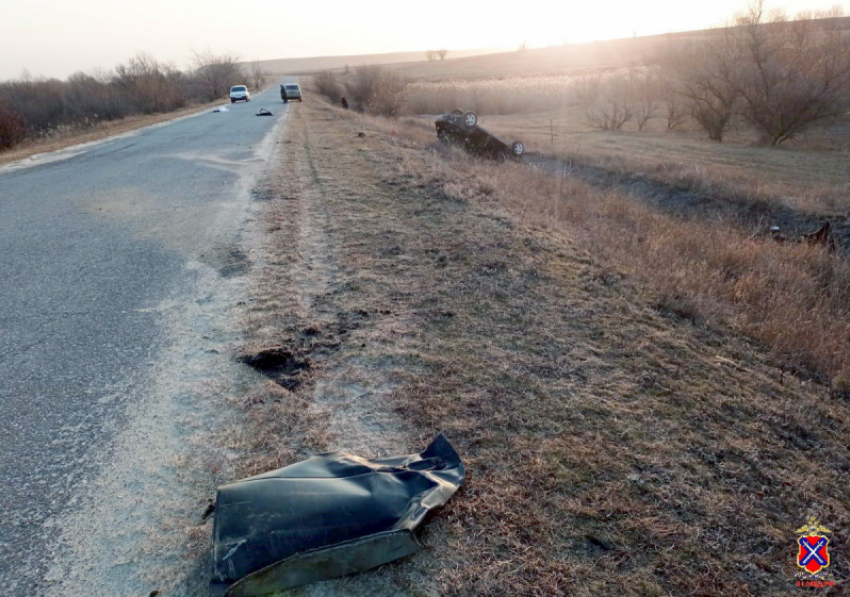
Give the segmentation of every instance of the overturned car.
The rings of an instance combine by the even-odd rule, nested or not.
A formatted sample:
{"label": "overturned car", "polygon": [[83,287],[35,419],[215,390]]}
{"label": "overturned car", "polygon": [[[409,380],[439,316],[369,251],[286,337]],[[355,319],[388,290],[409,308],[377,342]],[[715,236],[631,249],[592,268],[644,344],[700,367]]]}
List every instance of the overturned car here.
{"label": "overturned car", "polygon": [[524,143],[516,140],[509,145],[479,126],[476,114],[456,109],[437,118],[435,123],[438,137],[441,141],[458,143],[470,151],[493,157],[521,157],[525,151]]}

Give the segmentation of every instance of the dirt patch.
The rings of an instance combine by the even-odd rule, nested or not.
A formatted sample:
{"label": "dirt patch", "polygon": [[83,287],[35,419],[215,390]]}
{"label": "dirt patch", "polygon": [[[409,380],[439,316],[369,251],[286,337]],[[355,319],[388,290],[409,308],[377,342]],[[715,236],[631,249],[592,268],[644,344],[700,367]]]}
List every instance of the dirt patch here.
{"label": "dirt patch", "polygon": [[224,278],[230,278],[242,276],[249,270],[251,264],[247,253],[241,248],[237,246],[228,246],[224,247],[216,247],[206,253],[202,254],[199,259],[203,263],[217,270],[220,276]]}
{"label": "dirt patch", "polygon": [[240,361],[259,371],[274,381],[279,385],[289,390],[293,390],[301,384],[301,374],[310,369],[310,363],[308,359],[301,357],[297,357],[288,349],[279,347],[261,351],[255,354],[242,357]]}

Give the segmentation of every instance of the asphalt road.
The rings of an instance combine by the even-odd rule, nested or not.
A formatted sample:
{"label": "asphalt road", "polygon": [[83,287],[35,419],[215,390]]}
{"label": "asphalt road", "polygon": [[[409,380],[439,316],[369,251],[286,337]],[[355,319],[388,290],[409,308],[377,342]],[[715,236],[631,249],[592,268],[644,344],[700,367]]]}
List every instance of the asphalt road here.
{"label": "asphalt road", "polygon": [[[185,263],[196,260],[218,269],[222,276],[232,276],[240,266],[239,230],[254,179],[263,171],[271,130],[289,109],[279,101],[276,84],[249,103],[225,104],[229,112],[194,116],[87,147],[28,162],[27,168],[0,168],[0,470],[0,593],[19,596],[42,595],[55,529],[49,522],[77,506],[80,493],[102,467],[110,440],[121,428],[128,401],[144,390],[150,368],[154,367],[167,338],[156,307],[164,301],[190,301],[191,274]],[[274,117],[254,116],[261,106],[273,110]]]}

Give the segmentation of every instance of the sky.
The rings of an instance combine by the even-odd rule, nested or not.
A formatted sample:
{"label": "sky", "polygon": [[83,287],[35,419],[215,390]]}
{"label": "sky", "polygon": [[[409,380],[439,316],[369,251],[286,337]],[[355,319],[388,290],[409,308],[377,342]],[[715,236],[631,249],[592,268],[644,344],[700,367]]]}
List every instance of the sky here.
{"label": "sky", "polygon": [[[2,0],[0,7],[0,79],[18,78],[24,69],[34,76],[64,77],[78,71],[107,70],[141,51],[182,68],[187,67],[193,50],[235,51],[245,60],[426,50],[431,48],[466,49],[499,47],[512,50],[524,42],[534,47],[697,29],[719,24],[745,6],[747,0],[526,0],[509,2],[470,0],[415,2],[400,0],[299,0],[143,0]],[[841,6],[849,13],[850,1],[767,0],[768,8],[784,8],[790,13]]]}

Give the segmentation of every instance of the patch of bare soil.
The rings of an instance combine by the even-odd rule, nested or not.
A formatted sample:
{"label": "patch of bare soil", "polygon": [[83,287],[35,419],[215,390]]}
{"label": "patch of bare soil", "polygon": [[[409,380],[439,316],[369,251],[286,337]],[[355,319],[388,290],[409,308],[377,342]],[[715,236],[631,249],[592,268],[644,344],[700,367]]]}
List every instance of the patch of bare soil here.
{"label": "patch of bare soil", "polygon": [[[296,593],[314,595],[796,595],[795,531],[810,514],[821,518],[839,544],[850,530],[850,503],[846,494],[850,408],[826,389],[785,374],[758,347],[723,329],[702,327],[687,309],[657,298],[614,269],[600,267],[568,229],[553,231],[527,222],[499,199],[499,191],[427,146],[428,130],[339,111],[309,98],[292,113],[281,164],[258,194],[263,240],[252,255],[254,280],[244,322],[249,340],[242,353],[263,363],[269,354],[309,362],[309,366],[283,376],[297,375],[298,384],[288,388],[273,367],[268,380],[238,404],[252,424],[240,432],[241,469],[247,474],[290,463],[313,450],[340,448],[371,456],[415,451],[440,430],[455,444],[469,469],[466,485],[423,529],[424,550],[413,557],[349,579],[317,585]],[[823,594],[840,594],[848,575],[846,556],[834,555],[838,587]]]}

